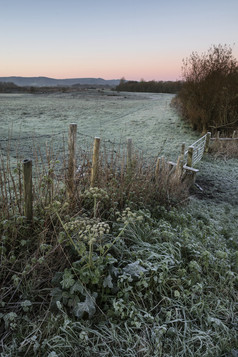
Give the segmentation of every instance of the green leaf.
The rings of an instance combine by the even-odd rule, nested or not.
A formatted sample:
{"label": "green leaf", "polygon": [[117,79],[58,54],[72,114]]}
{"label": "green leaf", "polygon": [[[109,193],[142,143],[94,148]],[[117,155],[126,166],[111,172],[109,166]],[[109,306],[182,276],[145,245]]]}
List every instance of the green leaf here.
{"label": "green leaf", "polygon": [[139,277],[146,272],[146,269],[144,268],[140,265],[140,261],[136,261],[127,265],[123,268],[123,272],[130,275],[132,277]]}
{"label": "green leaf", "polygon": [[63,278],[61,282],[60,282],[62,286],[64,289],[68,289],[74,285],[75,281],[73,277],[74,277],[70,270],[69,269],[65,269],[63,276]]}
{"label": "green leaf", "polygon": [[60,285],[61,279],[62,281],[63,273],[61,272],[56,272],[53,278],[52,279],[52,283],[55,287],[56,286]]}
{"label": "green leaf", "polygon": [[90,319],[96,312],[95,302],[95,298],[97,294],[93,294],[93,296],[90,296],[88,293],[84,302],[77,303],[73,310],[74,315],[79,318],[82,318],[85,313],[87,313]]}
{"label": "green leaf", "polygon": [[108,276],[104,278],[103,285],[103,287],[106,287],[113,288],[112,278],[111,275],[108,275]]}
{"label": "green leaf", "polygon": [[78,281],[76,281],[74,285],[71,287],[70,292],[72,294],[76,293],[74,292],[79,292],[83,295],[85,295],[85,289],[82,284]]}
{"label": "green leaf", "polygon": [[52,303],[56,303],[56,301],[61,301],[62,295],[62,291],[61,289],[57,287],[57,288],[52,289],[51,293],[50,294],[52,297]]}

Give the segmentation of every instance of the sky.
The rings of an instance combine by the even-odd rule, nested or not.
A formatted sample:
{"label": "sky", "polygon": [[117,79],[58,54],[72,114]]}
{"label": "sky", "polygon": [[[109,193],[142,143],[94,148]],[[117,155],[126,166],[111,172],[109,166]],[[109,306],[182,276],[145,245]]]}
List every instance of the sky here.
{"label": "sky", "polygon": [[128,80],[181,80],[182,60],[189,57],[193,51],[200,53],[207,52],[212,45],[226,44],[232,47],[234,57],[238,59],[238,0],[61,0],[0,0],[0,76],[45,76],[53,78],[85,78],[92,77],[108,79],[119,79],[123,77]]}

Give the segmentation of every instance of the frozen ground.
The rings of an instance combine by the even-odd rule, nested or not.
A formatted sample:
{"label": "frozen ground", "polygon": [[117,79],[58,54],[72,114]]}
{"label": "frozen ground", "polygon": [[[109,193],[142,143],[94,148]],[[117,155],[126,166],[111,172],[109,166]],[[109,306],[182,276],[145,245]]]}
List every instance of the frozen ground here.
{"label": "frozen ground", "polygon": [[173,95],[168,94],[120,93],[93,90],[76,94],[32,95],[28,94],[20,95],[11,94],[0,95],[0,114],[1,126],[0,133],[2,146],[6,146],[6,141],[10,137],[12,142],[17,142],[20,152],[27,156],[31,155],[31,143],[30,139],[34,137],[34,141],[41,146],[52,138],[56,145],[61,145],[63,135],[67,136],[68,126],[73,122],[78,124],[78,145],[84,145],[85,141],[92,143],[93,137],[98,136],[104,139],[119,142],[125,142],[128,137],[132,138],[135,147],[142,150],[149,156],[165,155],[169,159],[176,159],[183,141],[190,145],[197,137],[180,119],[170,106]]}

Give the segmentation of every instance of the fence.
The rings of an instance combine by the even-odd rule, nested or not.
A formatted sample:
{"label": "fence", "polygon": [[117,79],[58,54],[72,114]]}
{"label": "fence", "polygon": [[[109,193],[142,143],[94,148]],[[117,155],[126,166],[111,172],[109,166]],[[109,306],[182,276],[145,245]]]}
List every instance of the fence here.
{"label": "fence", "polygon": [[211,133],[207,133],[202,137],[192,144],[184,154],[184,159],[187,163],[187,166],[192,167],[196,165],[202,158],[204,154],[205,150],[207,150],[208,146],[209,146],[209,142],[211,135]]}
{"label": "fence", "polygon": [[210,139],[213,141],[225,141],[229,142],[229,141],[233,142],[237,140],[238,140],[237,133],[237,131],[233,131],[232,137],[230,138],[224,137],[226,138],[220,137],[220,133],[218,130],[216,137]]}
{"label": "fence", "polygon": [[[137,167],[138,172],[142,172],[148,168],[153,171],[148,177],[158,183],[158,178],[161,172],[166,173],[168,181],[171,177],[175,177],[179,181],[186,181],[187,185],[191,185],[195,180],[198,169],[193,167],[201,160],[204,153],[208,148],[210,137],[210,133],[208,133],[194,143],[185,152],[185,144],[182,144],[181,154],[178,158],[177,163],[168,162],[163,158],[159,158],[155,159],[150,162],[143,159],[143,153],[135,150],[131,138],[127,139],[127,145],[121,150],[120,144],[116,149],[112,142],[109,143],[114,149],[109,152],[104,141],[102,144],[99,137],[94,137],[93,147],[84,158],[85,162],[80,161],[80,166],[76,165],[77,153],[76,147],[77,143],[77,125],[73,123],[69,125],[68,140],[68,150],[63,156],[68,158],[64,162],[62,172],[55,170],[54,165],[48,157],[48,168],[44,169],[45,174],[38,184],[40,186],[45,185],[49,200],[53,197],[54,182],[57,177],[60,181],[65,181],[67,193],[70,202],[73,202],[78,182],[79,176],[88,182],[89,186],[94,187],[98,182],[99,171],[106,170],[109,177],[112,172],[122,176],[126,174],[128,179],[135,173],[135,163],[139,161],[142,165]],[[2,185],[3,181],[8,182],[5,173],[1,173],[5,170],[3,161],[0,173],[2,196],[6,203],[10,194],[10,201],[14,200],[11,194],[11,181],[13,186],[15,196],[15,201],[19,202],[19,208],[23,200],[24,206],[24,214],[30,223],[33,218],[33,197],[35,196],[32,170],[32,160],[26,159],[22,161],[22,167],[23,177],[19,174],[19,178],[18,183],[21,191],[19,195],[11,173],[9,174],[8,183],[8,188],[2,189]],[[23,186],[20,179],[23,178]]]}

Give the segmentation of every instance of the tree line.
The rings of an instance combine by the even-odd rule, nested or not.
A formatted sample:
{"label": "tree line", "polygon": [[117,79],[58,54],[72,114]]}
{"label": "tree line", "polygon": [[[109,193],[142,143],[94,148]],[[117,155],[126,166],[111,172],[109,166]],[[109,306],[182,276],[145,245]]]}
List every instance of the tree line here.
{"label": "tree line", "polygon": [[25,87],[20,87],[15,84],[11,82],[0,82],[0,93],[9,93],[24,92],[27,91],[23,88]]}
{"label": "tree line", "polygon": [[165,93],[171,93],[175,94],[179,92],[181,90],[182,86],[182,82],[180,81],[154,81],[156,80],[148,81],[143,81],[145,80],[137,81],[128,81],[123,78],[120,81],[119,85],[114,88],[118,91],[139,92]]}

